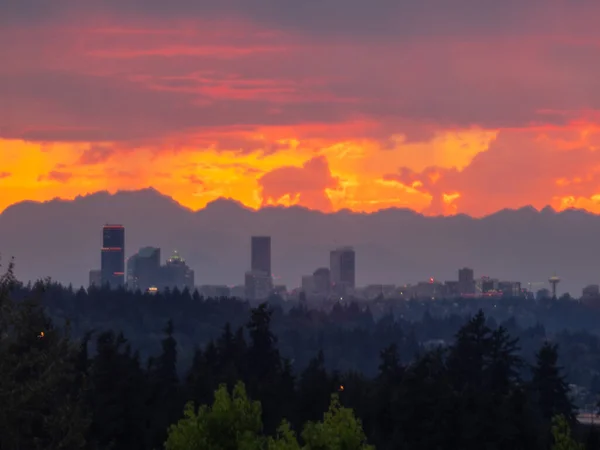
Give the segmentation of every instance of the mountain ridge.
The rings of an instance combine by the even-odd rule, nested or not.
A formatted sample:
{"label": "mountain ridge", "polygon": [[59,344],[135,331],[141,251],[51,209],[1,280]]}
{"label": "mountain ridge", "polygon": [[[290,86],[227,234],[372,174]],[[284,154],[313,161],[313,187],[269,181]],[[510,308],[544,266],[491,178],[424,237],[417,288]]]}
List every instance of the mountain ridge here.
{"label": "mountain ridge", "polygon": [[475,220],[481,220],[499,214],[514,211],[529,211],[537,213],[551,212],[559,214],[571,212],[579,212],[591,215],[598,215],[583,209],[569,208],[557,211],[550,205],[546,205],[538,210],[531,205],[525,205],[518,208],[505,208],[480,217],[472,216],[466,213],[461,213],[450,215],[427,216],[408,207],[390,207],[370,212],[355,211],[345,208],[330,212],[325,212],[311,209],[302,205],[285,206],[281,205],[268,205],[255,209],[247,206],[239,201],[229,197],[219,197],[209,202],[202,208],[195,210],[182,204],[170,196],[151,186],[146,188],[127,190],[119,190],[113,193],[106,190],[97,191],[87,194],[79,195],[72,199],[66,199],[58,197],[43,201],[25,200],[10,205],[0,212],[0,216],[13,209],[26,205],[40,205],[62,203],[70,203],[99,198],[104,199],[137,194],[148,195],[153,195],[155,199],[161,199],[170,201],[181,208],[195,213],[223,205],[236,206],[242,209],[254,212],[267,209],[300,209],[318,212],[325,215],[345,214],[358,215],[374,215],[389,211],[406,211],[424,217],[438,218],[443,217],[456,217],[465,216]]}
{"label": "mountain ridge", "polygon": [[480,219],[465,215],[431,217],[405,208],[391,208],[368,214],[351,212],[324,213],[301,207],[268,206],[255,211],[234,200],[219,199],[194,212],[153,188],[135,191],[103,192],[78,197],[73,200],[56,200],[44,202],[23,202],[10,207],[0,214],[0,256],[16,258],[16,275],[24,281],[49,276],[61,282],[87,286],[88,270],[100,267],[101,228],[106,223],[123,223],[126,228],[126,257],[130,256],[143,246],[161,247],[163,261],[173,249],[178,249],[196,273],[197,284],[241,284],[250,264],[250,235],[272,235],[274,274],[289,287],[299,286],[301,277],[329,264],[329,251],[337,246],[353,245],[357,253],[357,283],[413,283],[433,276],[443,280],[457,279],[457,270],[462,266],[474,267],[477,276],[484,274],[515,281],[544,281],[556,271],[563,279],[558,290],[579,294],[583,285],[598,282],[600,242],[596,237],[600,224],[600,217],[582,210],[555,211],[549,207],[538,211],[531,207],[502,210]]}

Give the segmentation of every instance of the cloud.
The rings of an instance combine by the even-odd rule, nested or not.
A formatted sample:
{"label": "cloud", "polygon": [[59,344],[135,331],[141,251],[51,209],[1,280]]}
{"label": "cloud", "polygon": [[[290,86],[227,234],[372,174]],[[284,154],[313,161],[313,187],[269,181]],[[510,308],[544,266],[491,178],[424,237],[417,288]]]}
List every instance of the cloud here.
{"label": "cloud", "polygon": [[73,174],[69,172],[54,171],[54,170],[49,172],[49,173],[45,175],[41,175],[38,177],[38,181],[55,181],[59,183],[66,183],[72,178]]}
{"label": "cloud", "polygon": [[265,174],[257,180],[262,190],[263,206],[272,203],[276,203],[286,197],[290,203],[295,203],[310,208],[328,212],[332,210],[332,205],[325,189],[339,189],[339,180],[331,174],[328,163],[325,157],[319,156],[309,160],[300,167],[281,167]]}
{"label": "cloud", "polygon": [[100,145],[91,145],[89,148],[83,151],[78,161],[79,165],[95,165],[106,161],[113,156],[116,152],[116,148]]}
{"label": "cloud", "polygon": [[528,30],[533,26],[545,31],[552,31],[560,20],[561,30],[574,32],[593,31],[595,26],[593,18],[598,7],[595,1],[565,2],[558,0],[532,0],[526,3],[518,0],[455,0],[451,4],[444,0],[381,0],[376,5],[360,0],[325,0],[317,2],[300,2],[293,0],[265,0],[250,3],[244,0],[227,0],[216,2],[209,0],[174,0],[167,2],[160,0],[107,0],[100,2],[69,0],[54,0],[51,6],[31,0],[21,0],[17,2],[0,2],[0,22],[27,24],[54,22],[74,17],[98,16],[123,16],[168,20],[203,17],[213,21],[233,18],[250,20],[268,27],[327,36],[336,35],[353,35],[362,37],[387,36],[393,35],[398,37],[463,35],[468,34],[528,34]]}
{"label": "cloud", "polygon": [[10,172],[2,171],[4,172],[0,172],[0,179],[2,179],[7,178],[11,176],[11,173]]}
{"label": "cloud", "polygon": [[386,175],[386,179],[400,182],[432,197],[431,205],[424,212],[432,214],[441,214],[453,212],[464,212],[479,216],[486,215],[503,208],[516,208],[531,204],[539,208],[565,198],[590,198],[596,194],[600,185],[600,156],[592,143],[598,139],[598,131],[581,136],[578,131],[552,130],[543,131],[528,130],[524,131],[501,131],[487,150],[475,156],[470,164],[461,171],[451,168],[428,167],[419,173],[403,167],[397,173]]}
{"label": "cloud", "polygon": [[[600,13],[598,2],[457,0],[382,0],[375,5],[359,0],[325,0],[318,2],[283,0],[222,0],[107,0],[103,2],[56,0],[50,6],[31,0],[0,2],[0,60],[12,62],[0,66],[0,97],[8,107],[0,109],[0,158],[16,184],[10,197],[65,195],[102,188],[150,186],[160,174],[161,187],[196,208],[218,191],[255,207],[263,202],[296,204],[329,210],[346,207],[369,211],[386,206],[416,207],[430,214],[462,212],[485,214],[495,209],[526,204],[592,205],[600,187],[594,170],[600,138],[574,136],[600,124],[600,62],[596,56],[600,35],[595,19]],[[73,174],[68,184],[43,184],[45,190],[30,185],[38,175],[49,180],[52,173]],[[31,143],[41,149],[36,155],[13,151],[14,142]],[[196,180],[206,183],[202,198],[194,197]],[[35,165],[37,172],[32,178],[28,170]],[[489,136],[498,137],[488,149]],[[327,157],[310,160],[316,153]],[[12,140],[3,149],[2,139]]]}

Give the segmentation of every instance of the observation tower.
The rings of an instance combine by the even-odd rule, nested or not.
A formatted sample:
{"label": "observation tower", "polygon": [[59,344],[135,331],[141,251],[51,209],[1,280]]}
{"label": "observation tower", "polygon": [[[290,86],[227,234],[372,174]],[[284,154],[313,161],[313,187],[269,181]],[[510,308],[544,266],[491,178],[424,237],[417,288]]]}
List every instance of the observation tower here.
{"label": "observation tower", "polygon": [[552,290],[552,294],[553,298],[556,298],[556,288],[559,282],[561,281],[559,277],[555,275],[554,275],[548,279],[549,283],[551,284]]}

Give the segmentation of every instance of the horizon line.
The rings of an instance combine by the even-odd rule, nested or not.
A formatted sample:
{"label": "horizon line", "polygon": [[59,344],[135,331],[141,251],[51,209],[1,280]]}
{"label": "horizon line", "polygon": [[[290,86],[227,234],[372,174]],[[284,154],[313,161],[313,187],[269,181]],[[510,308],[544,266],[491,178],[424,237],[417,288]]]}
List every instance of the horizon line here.
{"label": "horizon line", "polygon": [[478,216],[465,213],[429,215],[408,206],[392,206],[369,212],[344,208],[331,211],[325,211],[310,208],[300,204],[287,205],[277,204],[262,205],[257,208],[249,206],[234,198],[225,196],[220,196],[208,202],[202,208],[194,209],[184,205],[171,196],[160,191],[152,186],[135,189],[119,189],[112,192],[107,189],[81,194],[71,198],[58,196],[45,200],[23,200],[12,204],[0,211],[0,216],[12,208],[27,204],[43,205],[58,202],[72,203],[95,196],[106,195],[113,197],[124,194],[132,194],[144,192],[153,192],[164,198],[173,202],[179,207],[192,213],[196,213],[205,210],[215,203],[225,201],[236,205],[241,209],[251,212],[257,212],[270,209],[300,209],[325,215],[333,215],[341,213],[346,213],[354,215],[364,215],[369,216],[388,211],[407,211],[426,218],[449,218],[462,216],[477,220],[484,219],[503,212],[531,209],[539,213],[545,210],[550,210],[554,213],[558,214],[566,212],[581,212],[593,216],[600,215],[584,209],[571,207],[558,210],[549,204],[539,208],[529,204],[512,208],[508,207],[500,209],[488,214]]}

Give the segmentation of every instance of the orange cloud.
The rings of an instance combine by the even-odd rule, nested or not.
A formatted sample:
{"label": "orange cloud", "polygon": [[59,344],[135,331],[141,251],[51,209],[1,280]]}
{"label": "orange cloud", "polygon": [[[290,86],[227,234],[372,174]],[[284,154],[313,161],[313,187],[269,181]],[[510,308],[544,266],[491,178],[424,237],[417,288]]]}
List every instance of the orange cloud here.
{"label": "orange cloud", "polygon": [[41,175],[38,177],[38,181],[44,181],[46,180],[51,181],[55,181],[61,183],[65,183],[70,180],[73,175],[72,173],[59,171],[52,171],[45,175]]}
{"label": "orange cloud", "polygon": [[339,188],[339,180],[331,174],[326,157],[320,156],[311,159],[299,167],[281,167],[267,173],[257,180],[262,190],[263,205],[276,204],[283,201],[289,204],[297,204],[326,212],[332,212],[332,204],[325,190]]}
{"label": "orange cloud", "polygon": [[334,0],[318,7],[297,8],[298,2],[281,2],[267,9],[241,0],[222,2],[175,0],[144,9],[129,0],[104,2],[101,10],[92,2],[60,0],[51,8],[28,9],[17,2],[0,8],[0,62],[0,94],[6,108],[0,108],[0,211],[13,202],[75,196],[100,190],[134,189],[152,186],[194,210],[221,196],[234,198],[254,209],[266,204],[301,205],[326,211],[346,209],[369,212],[391,207],[408,207],[427,214],[467,213],[480,216],[508,207],[552,204],[555,208],[579,207],[599,212],[600,91],[596,88],[600,67],[595,56],[600,35],[593,19],[600,11],[598,5],[565,5],[557,0],[538,4],[507,1],[490,10],[476,2],[435,0],[436,8],[398,1],[375,9],[365,3]]}
{"label": "orange cloud", "polygon": [[482,216],[504,208],[516,208],[529,205],[539,208],[551,204],[559,209],[586,205],[587,209],[598,211],[597,194],[600,190],[600,155],[594,144],[600,133],[600,127],[592,127],[594,131],[583,131],[577,128],[546,130],[501,131],[487,150],[475,156],[470,164],[462,170],[430,167],[418,172],[401,167],[397,174],[387,174],[385,179],[394,179],[404,184],[413,186],[422,192],[431,196],[432,200],[426,212],[437,214],[449,213],[452,206],[457,211]]}

